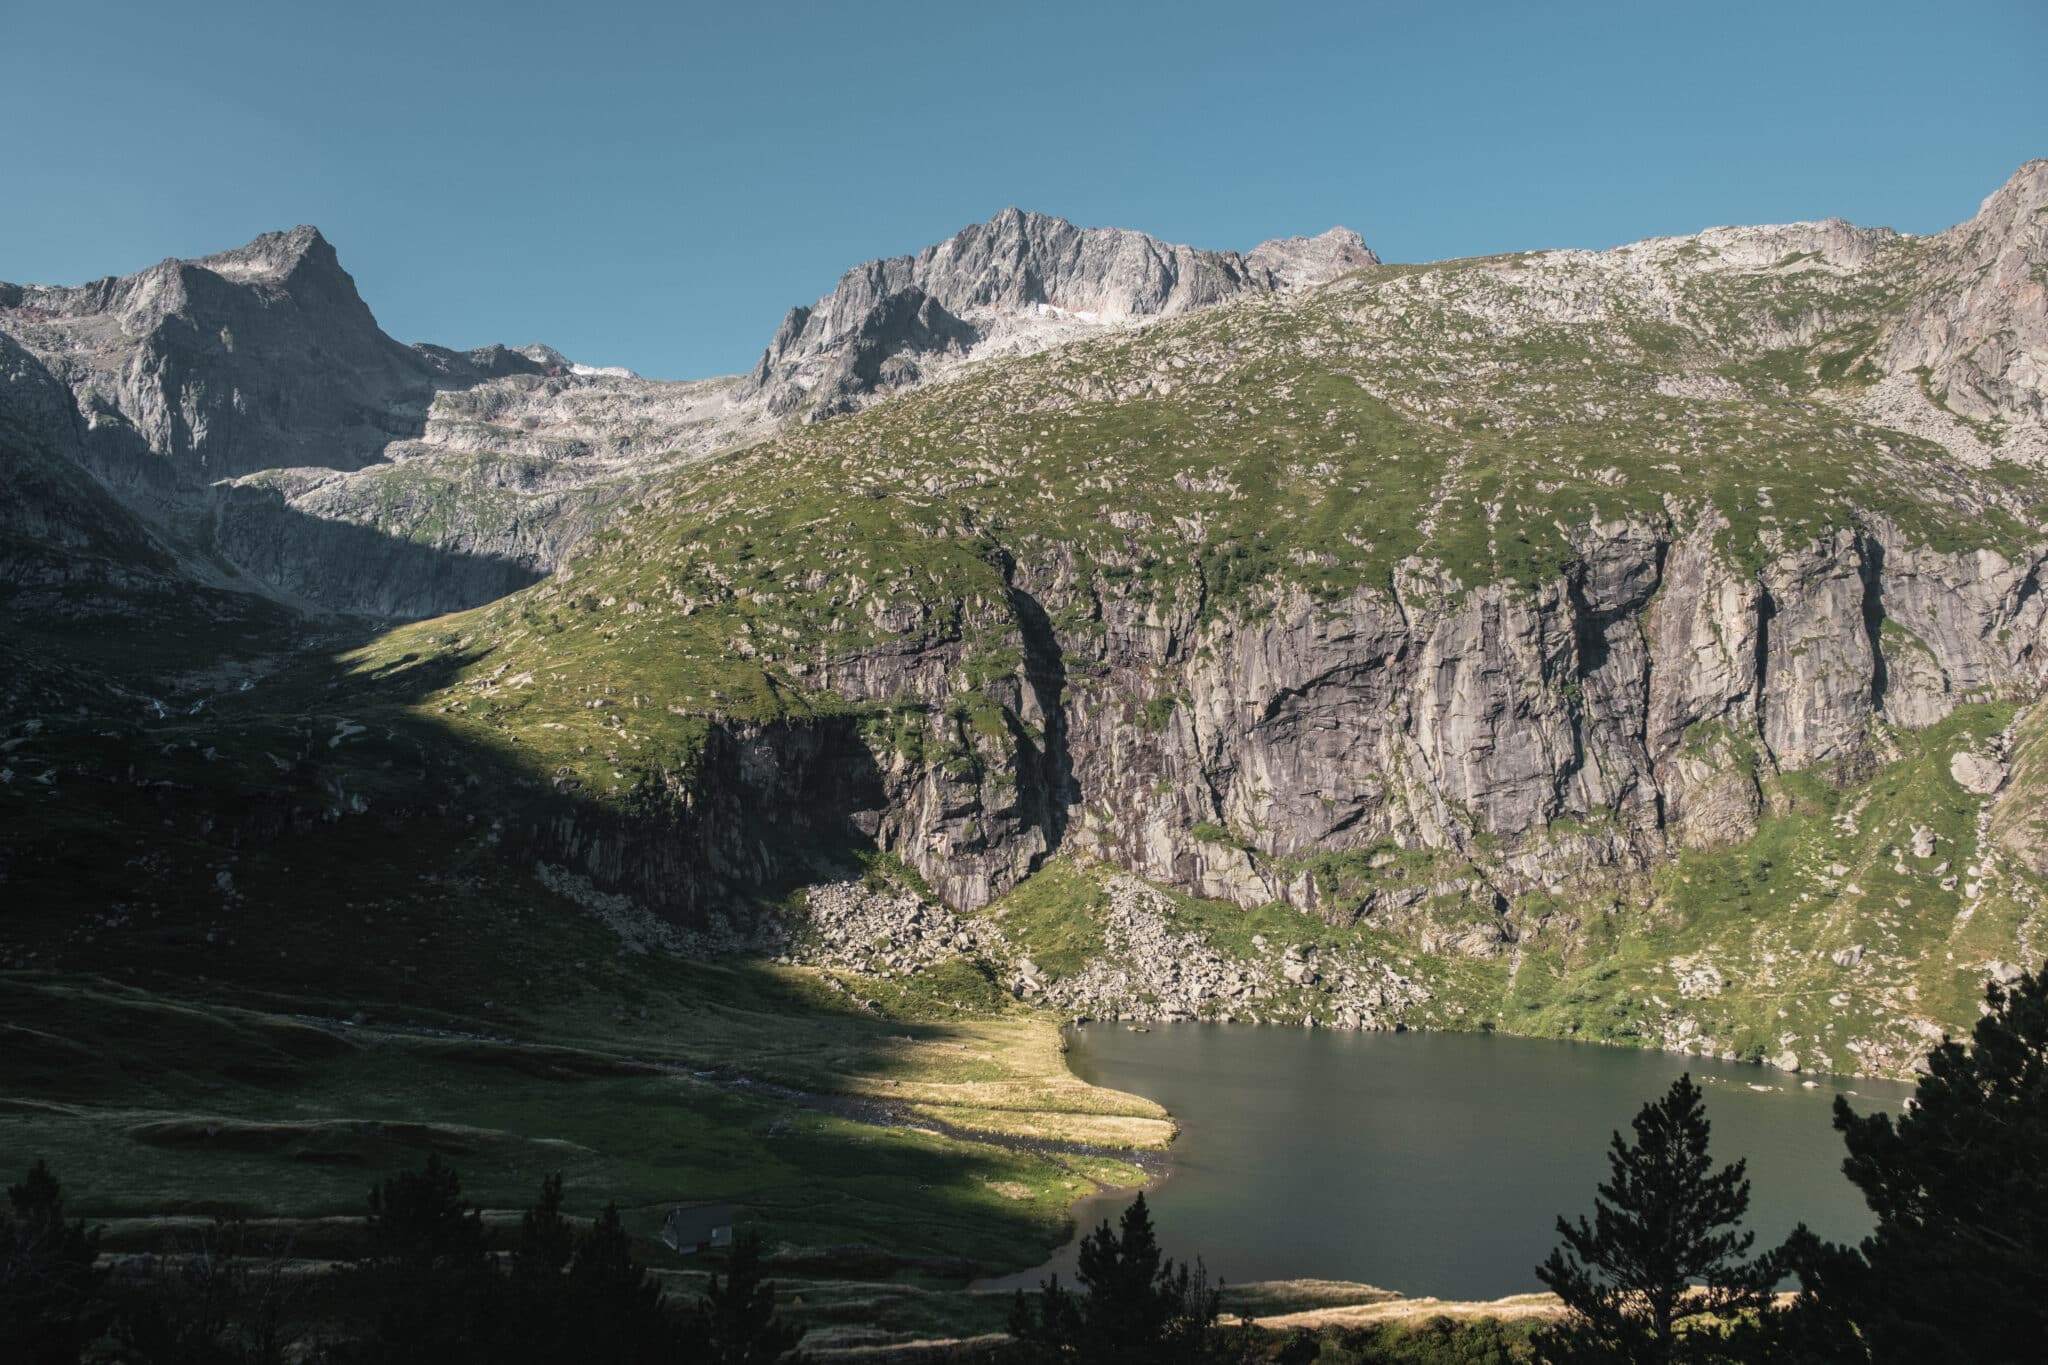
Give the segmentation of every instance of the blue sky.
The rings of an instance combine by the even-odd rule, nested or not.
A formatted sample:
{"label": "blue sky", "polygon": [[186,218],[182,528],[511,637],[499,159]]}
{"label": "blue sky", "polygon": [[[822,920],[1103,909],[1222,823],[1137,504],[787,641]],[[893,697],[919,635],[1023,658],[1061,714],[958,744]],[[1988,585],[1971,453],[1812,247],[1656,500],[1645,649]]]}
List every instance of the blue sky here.
{"label": "blue sky", "polygon": [[264,230],[311,221],[327,232],[385,327],[403,340],[549,342],[579,359],[674,378],[748,367],[790,304],[812,300],[858,260],[910,251],[1011,204],[1216,248],[1352,225],[1389,261],[1552,246],[1597,246],[1722,224],[1834,216],[1924,233],[1964,218],[2023,160],[2048,154],[2048,3],[1818,3],[1325,4],[897,3],[602,4],[353,0],[338,5],[4,0],[7,70],[0,93],[0,279],[68,283],[235,245]]}

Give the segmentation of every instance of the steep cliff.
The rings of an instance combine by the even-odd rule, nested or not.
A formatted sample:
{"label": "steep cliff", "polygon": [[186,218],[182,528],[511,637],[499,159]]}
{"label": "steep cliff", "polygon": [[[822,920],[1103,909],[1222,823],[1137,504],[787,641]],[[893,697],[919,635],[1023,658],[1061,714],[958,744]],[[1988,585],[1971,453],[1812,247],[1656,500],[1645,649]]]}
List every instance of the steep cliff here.
{"label": "steep cliff", "polygon": [[[219,488],[210,545],[304,598],[345,562],[354,599],[388,615],[505,590],[550,562],[556,571],[485,607],[381,635],[296,703],[349,708],[520,773],[519,839],[549,871],[699,929],[731,917],[772,935],[788,891],[883,857],[920,908],[919,951],[979,959],[1025,996],[1081,1010],[1505,1028],[1642,1041],[1839,1069],[1897,1070],[1940,1029],[1966,1023],[1979,985],[2048,942],[2034,803],[2048,654],[2048,489],[2028,387],[2045,359],[2023,291],[1973,288],[1985,271],[2019,282],[2043,269],[2043,177],[2033,164],[1968,223],[1930,240],[1828,221],[1426,266],[1371,265],[1343,235],[1218,257],[1011,213],[921,255],[856,271],[817,309],[793,314],[748,393],[566,373],[548,354],[413,352],[436,377],[419,432],[359,469],[261,470]],[[856,408],[903,378],[889,401],[664,466],[661,434],[693,412],[798,411],[828,388]],[[1047,881],[1099,883],[1059,932],[1097,945],[1060,968],[1039,962]],[[826,894],[842,944],[893,915]],[[300,536],[287,514],[375,536],[356,547]],[[347,768],[352,715],[311,759]],[[23,393],[52,395],[25,363]]]}
{"label": "steep cliff", "polygon": [[1928,399],[1960,420],[1985,424],[1974,432],[1986,446],[2024,451],[2038,462],[2047,450],[2042,435],[2048,404],[2048,266],[2048,160],[2031,161],[1984,203],[1974,218],[1933,238],[1929,244],[1931,286],[1911,307],[1892,336],[1885,355],[1888,370],[1921,376]]}
{"label": "steep cliff", "polygon": [[[782,752],[811,753],[828,714],[844,766],[872,774],[845,818],[962,913],[992,905],[1060,855],[1102,862],[1183,894],[1254,908],[1277,904],[1436,958],[1558,970],[1633,915],[1648,927],[1723,913],[1671,870],[1744,856],[1821,816],[1845,818],[1948,756],[1915,746],[1990,743],[1983,726],[2038,696],[2048,675],[2048,486],[2036,470],[1869,420],[1897,335],[1947,287],[1942,243],[1829,223],[1716,232],[1622,248],[1361,271],[1317,290],[1255,294],[1176,319],[984,365],[856,416],[801,428],[660,489],[548,582],[434,632],[470,662],[432,705],[528,747],[535,763],[602,803],[635,804],[662,790],[771,790]],[[1856,1039],[1876,1059],[1907,1056],[1931,1015],[1970,995],[1953,983],[2021,954],[2041,933],[2036,889],[2021,865],[1994,905],[1948,872],[1880,901],[1844,857],[1817,863],[1784,922],[1829,905],[1872,1014],[1905,1029]],[[1662,1039],[1727,1040],[1692,1004],[1653,1011],[1644,992],[1627,1016]],[[677,737],[738,727],[753,737],[737,766]],[[1920,927],[1953,922],[1954,933],[1875,942],[1909,903]],[[364,657],[436,648],[420,631],[402,631]],[[801,879],[797,856],[762,844],[759,868]],[[1928,797],[1980,809],[1989,795],[1949,785]],[[648,891],[679,907],[726,891],[703,888]]]}

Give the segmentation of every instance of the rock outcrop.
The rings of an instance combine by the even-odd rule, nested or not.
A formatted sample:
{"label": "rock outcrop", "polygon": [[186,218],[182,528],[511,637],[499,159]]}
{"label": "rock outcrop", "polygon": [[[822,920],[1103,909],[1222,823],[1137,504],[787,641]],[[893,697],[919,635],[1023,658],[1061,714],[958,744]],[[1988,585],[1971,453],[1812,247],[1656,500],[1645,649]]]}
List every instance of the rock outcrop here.
{"label": "rock outcrop", "polygon": [[2029,162],[1988,199],[1973,218],[1929,240],[1933,288],[1911,306],[1886,349],[1887,366],[1894,372],[1925,372],[1926,389],[1948,410],[1967,419],[2039,429],[2048,419],[2048,159]]}
{"label": "rock outcrop", "polygon": [[958,915],[911,893],[840,882],[811,887],[783,954],[786,960],[851,972],[876,980],[910,979],[962,958],[979,964],[1019,999],[1087,1020],[1171,1021],[1200,1019],[1313,1024],[1319,1019],[1337,1027],[1370,1030],[1402,1027],[1410,1009],[1430,999],[1429,990],[1382,958],[1354,951],[1326,951],[1311,943],[1272,944],[1257,936],[1245,955],[1225,953],[1200,934],[1177,929],[1170,922],[1170,899],[1157,889],[1129,876],[1110,876],[1104,886],[1100,950],[1072,971],[1056,973],[1042,967],[1009,939],[997,917]]}
{"label": "rock outcrop", "polygon": [[[858,819],[958,907],[980,907],[1062,848],[1081,851],[1161,883],[1251,906],[1281,899],[1343,921],[1444,896],[1492,915],[1511,896],[1590,871],[1641,871],[1676,848],[1735,844],[1755,830],[1763,776],[1817,768],[1846,781],[1873,763],[1874,721],[1889,713],[1931,725],[1964,699],[2035,697],[2048,682],[2048,601],[2027,586],[2048,570],[2048,541],[2024,563],[1911,547],[1884,522],[1787,551],[1751,578],[1714,554],[1707,533],[1625,523],[1586,527],[1577,569],[1531,594],[1490,587],[1451,604],[1364,589],[1337,603],[1286,592],[1201,620],[1192,598],[1161,608],[1097,597],[1066,563],[1017,566],[1014,598],[979,605],[984,639],[1011,640],[1020,671],[986,686],[1018,728],[965,733],[936,717],[964,760],[937,764],[878,742],[871,751],[882,807]],[[822,678],[856,704],[949,695],[969,656],[959,639],[839,657]],[[1392,886],[1371,860],[1426,849],[1492,867],[1491,881],[1426,871]],[[1033,637],[1035,613],[1100,612],[1104,629],[1072,637]],[[1058,657],[1060,681],[1047,686],[1045,661]]]}
{"label": "rock outcrop", "polygon": [[19,409],[14,426],[34,421],[35,443],[78,465],[161,537],[255,590],[316,610],[404,620],[477,605],[535,581],[657,479],[696,460],[767,434],[815,388],[819,412],[846,410],[874,392],[914,387],[990,350],[1034,349],[1071,335],[1208,306],[1249,291],[1302,287],[1375,260],[1353,233],[1270,243],[1244,258],[1165,244],[1135,232],[1090,229],[1014,210],[917,255],[859,267],[818,308],[793,311],[752,378],[651,382],[620,368],[580,365],[550,348],[404,346],[382,332],[329,243],[311,226],[265,235],[238,249],[75,287],[0,284],[0,332],[71,392],[70,404]]}
{"label": "rock outcrop", "polygon": [[964,360],[992,352],[1018,353],[1036,350],[1104,328],[1179,315],[1249,294],[1314,286],[1379,261],[1356,233],[1339,227],[1320,236],[1267,242],[1243,256],[1165,243],[1137,231],[1077,227],[1062,219],[1011,208],[916,254],[869,262],[848,272],[828,296],[790,312],[746,383],[776,415],[800,413],[815,419],[854,410],[878,393],[914,386]]}

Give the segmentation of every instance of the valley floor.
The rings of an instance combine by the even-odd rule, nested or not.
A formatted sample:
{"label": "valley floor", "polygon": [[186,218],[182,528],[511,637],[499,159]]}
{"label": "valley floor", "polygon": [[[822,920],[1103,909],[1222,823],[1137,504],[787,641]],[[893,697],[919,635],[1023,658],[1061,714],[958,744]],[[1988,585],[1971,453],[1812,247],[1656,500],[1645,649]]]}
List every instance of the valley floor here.
{"label": "valley floor", "polygon": [[1735,849],[1688,851],[1653,875],[1593,878],[1497,916],[1506,934],[1474,935],[1471,897],[1433,890],[1470,873],[1412,849],[1365,861],[1386,886],[1425,891],[1407,921],[1330,924],[1279,905],[1250,909],[1163,892],[1084,859],[1055,858],[1009,896],[970,916],[947,912],[892,860],[820,849],[816,882],[763,907],[785,930],[747,956],[716,924],[689,939],[515,842],[539,799],[518,755],[450,745],[446,726],[394,710],[322,711],[314,693],[301,711],[219,712],[147,723],[53,719],[16,728],[0,761],[0,860],[10,899],[0,930],[0,1170],[46,1157],[113,1249],[143,1250],[220,1212],[263,1220],[305,1257],[343,1254],[372,1181],[440,1152],[502,1227],[559,1170],[576,1213],[618,1201],[632,1229],[651,1238],[675,1202],[730,1199],[760,1225],[826,1341],[962,1338],[1001,1327],[1000,1305],[960,1290],[977,1275],[1038,1265],[1069,1236],[1077,1198],[1142,1182],[1171,1141],[1173,1119],[1152,1102],[1082,1084],[1064,1066],[1059,1024],[1080,1015],[1501,1031],[1800,1063],[1805,1069],[1899,1074],[1938,1031],[1973,1019],[1982,980],[2043,947],[2040,876],[2000,844],[1992,800],[1961,785],[1957,755],[2005,751],[2022,811],[2041,781],[2048,710],[1969,705],[1927,731],[1889,735],[1884,763],[1847,786],[1773,777],[1758,837]]}
{"label": "valley floor", "polygon": [[672,1203],[716,1199],[742,1203],[775,1242],[957,1279],[977,1265],[1028,1266],[1064,1239],[1070,1201],[1104,1186],[1135,1184],[1172,1129],[1156,1104],[1087,1086],[1066,1072],[1052,1021],[1021,1015],[939,1025],[838,1014],[816,1002],[805,973],[748,967],[679,969],[690,1003],[655,1002],[629,1027],[607,1018],[559,1016],[544,1042],[512,1035],[498,1020],[336,1018],[328,1001],[285,1002],[264,1010],[21,972],[7,973],[0,1018],[8,1043],[0,1096],[0,1146],[13,1166],[47,1156],[73,1192],[77,1212],[113,1223],[117,1242],[144,1240],[154,1221],[229,1212],[289,1221],[296,1234],[320,1240],[324,1221],[358,1213],[371,1180],[440,1151],[486,1208],[523,1208],[547,1172],[560,1170],[576,1203],[620,1202],[640,1230],[653,1232]]}
{"label": "valley floor", "polygon": [[[714,967],[651,956],[634,960],[644,990],[619,1018],[616,991],[571,997],[526,1020],[394,1006],[342,1014],[332,998],[277,995],[253,1009],[242,992],[195,980],[174,991],[20,968],[0,975],[0,1158],[10,1170],[45,1157],[65,1182],[73,1212],[103,1226],[109,1255],[156,1252],[192,1241],[217,1214],[246,1216],[258,1240],[315,1269],[351,1253],[370,1184],[435,1152],[456,1167],[496,1239],[509,1239],[547,1172],[562,1171],[572,1207],[587,1213],[616,1200],[670,1287],[687,1290],[707,1274],[653,1241],[674,1202],[732,1199],[769,1238],[783,1302],[813,1351],[855,1360],[920,1340],[939,1353],[1003,1330],[1011,1296],[963,1289],[972,1276],[1039,1264],[1072,1233],[1068,1207],[1086,1193],[1143,1182],[1162,1160],[1173,1123],[1154,1103],[1082,1083],[1068,1071],[1056,1017],[1017,1005],[937,1024],[898,990],[886,1015],[846,1001],[810,969],[740,963]],[[1363,1285],[1304,1282],[1233,1288],[1229,1310],[1277,1326],[1399,1317],[1404,1300]],[[1492,1311],[1429,1300],[1413,1305],[1435,1314]]]}

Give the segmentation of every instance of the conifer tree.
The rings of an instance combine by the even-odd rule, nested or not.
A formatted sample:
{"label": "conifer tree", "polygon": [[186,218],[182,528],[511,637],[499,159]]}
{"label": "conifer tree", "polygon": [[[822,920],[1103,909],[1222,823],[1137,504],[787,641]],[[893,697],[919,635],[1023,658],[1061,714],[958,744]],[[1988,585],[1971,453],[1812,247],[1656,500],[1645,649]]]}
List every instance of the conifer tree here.
{"label": "conifer tree", "polygon": [[[615,1362],[619,1365],[651,1365],[668,1359],[677,1334],[659,1287],[633,1255],[631,1238],[624,1228],[616,1205],[608,1205],[592,1226],[577,1242],[566,1276],[569,1320],[575,1324],[580,1349],[573,1359],[586,1362]],[[767,1296],[771,1311],[773,1299],[771,1288]]]}
{"label": "conifer tree", "polygon": [[438,1154],[431,1154],[422,1171],[398,1173],[370,1191],[365,1236],[370,1257],[398,1260],[415,1267],[466,1269],[486,1262],[480,1211],[462,1198],[459,1175],[453,1168],[443,1165]]}
{"label": "conifer tree", "polygon": [[374,1326],[370,1338],[357,1344],[360,1356],[387,1365],[450,1365],[491,1359],[504,1289],[484,1240],[480,1212],[462,1198],[459,1175],[433,1154],[422,1171],[398,1173],[370,1191],[364,1253],[344,1278],[344,1288]]}
{"label": "conifer tree", "polygon": [[123,1365],[285,1365],[303,1334],[295,1310],[304,1283],[288,1271],[289,1245],[261,1245],[241,1218],[221,1217],[195,1236],[173,1238],[163,1254],[125,1265],[117,1289],[116,1323],[106,1350]]}
{"label": "conifer tree", "polygon": [[545,1179],[537,1203],[524,1213],[505,1288],[510,1296],[493,1324],[499,1341],[496,1365],[651,1365],[698,1357],[678,1353],[685,1333],[647,1269],[639,1262],[616,1205],[610,1206],[580,1235],[563,1211],[562,1177],[557,1173]]}
{"label": "conifer tree", "polygon": [[1598,1186],[1594,1221],[1557,1222],[1563,1242],[1535,1272],[1564,1302],[1568,1319],[1537,1337],[1538,1358],[1558,1362],[1626,1362],[1637,1365],[1718,1358],[1722,1335],[1714,1325],[1683,1332],[1681,1321],[1700,1315],[1724,1315],[1763,1305],[1778,1273],[1774,1259],[1745,1260],[1755,1235],[1736,1231],[1750,1202],[1744,1160],[1715,1171],[1708,1149],[1709,1129],[1700,1092],[1687,1075],[1675,1081],[1663,1099],[1646,1104],[1633,1121],[1634,1143],[1614,1132],[1609,1153],[1610,1179]]}
{"label": "conifer tree", "polygon": [[545,1177],[538,1201],[522,1215],[520,1239],[512,1256],[514,1280],[526,1284],[542,1283],[566,1270],[575,1251],[575,1233],[564,1216],[562,1175],[558,1172]]}
{"label": "conifer tree", "polygon": [[1164,1257],[1142,1192],[1112,1228],[1107,1219],[1080,1243],[1075,1276],[1082,1293],[1068,1292],[1055,1276],[1043,1284],[1036,1302],[1018,1293],[1011,1314],[1010,1332],[1037,1358],[1120,1365],[1160,1365],[1199,1359],[1207,1347],[1218,1313],[1219,1290],[1211,1287],[1198,1259],[1193,1269]]}
{"label": "conifer tree", "polygon": [[25,1365],[71,1365],[106,1325],[108,1313],[102,1290],[102,1272],[97,1268],[98,1232],[81,1222],[66,1223],[62,1187],[45,1162],[37,1159],[22,1182],[8,1187],[8,1208],[0,1213],[0,1359]]}
{"label": "conifer tree", "polygon": [[575,1231],[563,1212],[562,1177],[557,1172],[544,1178],[538,1201],[522,1215],[520,1234],[509,1261],[510,1293],[504,1320],[504,1358],[508,1365],[551,1365],[579,1360],[582,1346],[566,1283],[566,1272],[575,1250]]}
{"label": "conifer tree", "polygon": [[1895,1121],[1888,1114],[1857,1115],[1842,1097],[1836,1100],[1835,1123],[1849,1151],[1844,1168],[1876,1216],[1877,1228],[1855,1249],[1824,1244],[1802,1226],[1787,1244],[1786,1255],[1802,1285],[1793,1309],[1764,1324],[1772,1352],[1783,1358],[1933,1365],[1996,1365],[2048,1357],[2048,969],[2004,988],[1994,983],[1968,1045],[1947,1038],[1928,1055],[1928,1068],[1907,1111]]}
{"label": "conifer tree", "polygon": [[723,1281],[714,1275],[688,1333],[697,1358],[719,1365],[772,1365],[787,1359],[802,1333],[775,1317],[775,1292],[773,1284],[762,1279],[759,1237],[749,1230],[736,1236]]}

